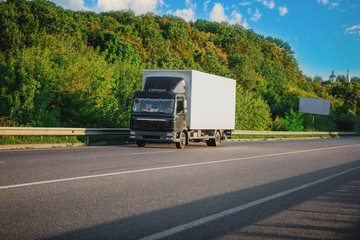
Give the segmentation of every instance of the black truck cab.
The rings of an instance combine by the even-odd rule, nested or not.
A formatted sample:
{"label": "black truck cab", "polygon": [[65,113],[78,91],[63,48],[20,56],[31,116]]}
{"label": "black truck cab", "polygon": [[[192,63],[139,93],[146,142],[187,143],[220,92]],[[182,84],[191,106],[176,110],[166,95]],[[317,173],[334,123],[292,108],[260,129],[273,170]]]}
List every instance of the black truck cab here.
{"label": "black truck cab", "polygon": [[155,142],[170,143],[175,142],[178,147],[183,148],[183,144],[186,144],[186,137],[181,139],[183,130],[186,129],[186,117],[187,111],[185,89],[185,82],[182,78],[172,77],[147,77],[143,91],[135,92],[132,98],[132,108],[130,124],[130,140],[135,140],[138,146],[144,146],[149,142]]}

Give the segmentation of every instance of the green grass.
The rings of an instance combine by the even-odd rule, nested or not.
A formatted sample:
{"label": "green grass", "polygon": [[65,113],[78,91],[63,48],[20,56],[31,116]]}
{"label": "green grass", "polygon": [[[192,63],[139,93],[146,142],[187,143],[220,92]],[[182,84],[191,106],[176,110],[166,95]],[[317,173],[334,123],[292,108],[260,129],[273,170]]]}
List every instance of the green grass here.
{"label": "green grass", "polygon": [[0,136],[0,144],[2,145],[17,144],[23,144],[42,143],[71,143],[71,144],[84,142],[84,137],[80,136]]}
{"label": "green grass", "polygon": [[[20,144],[24,144],[55,143],[72,143],[70,144],[79,143],[85,143],[87,137],[83,136],[0,136],[0,145]],[[93,136],[88,136],[89,138],[90,145],[96,143],[101,143],[109,145],[110,144],[116,144],[123,143],[128,141],[128,135],[91,135]]]}
{"label": "green grass", "polygon": [[308,134],[310,135],[232,135],[232,139],[274,139],[279,139],[298,138],[310,138],[308,137],[315,138],[334,138],[342,136],[357,136],[355,135],[344,135],[332,134],[316,135],[312,135]]}

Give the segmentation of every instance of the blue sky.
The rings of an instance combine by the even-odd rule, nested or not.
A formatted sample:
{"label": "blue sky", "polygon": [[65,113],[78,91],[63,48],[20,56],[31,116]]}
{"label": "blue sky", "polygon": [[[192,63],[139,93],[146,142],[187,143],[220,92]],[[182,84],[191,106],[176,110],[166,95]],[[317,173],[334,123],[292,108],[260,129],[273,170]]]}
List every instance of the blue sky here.
{"label": "blue sky", "polygon": [[281,39],[289,43],[295,52],[295,56],[303,73],[312,77],[319,75],[326,81],[333,70],[338,75],[345,75],[348,69],[350,76],[360,76],[360,0],[354,0],[99,0],[98,0],[51,0],[66,9],[81,10],[90,10],[96,12],[131,8],[138,15],[150,11],[160,15],[175,15],[183,18],[188,21],[194,21],[199,18],[211,21],[226,21],[232,24],[238,23],[249,29],[253,29],[256,33]]}

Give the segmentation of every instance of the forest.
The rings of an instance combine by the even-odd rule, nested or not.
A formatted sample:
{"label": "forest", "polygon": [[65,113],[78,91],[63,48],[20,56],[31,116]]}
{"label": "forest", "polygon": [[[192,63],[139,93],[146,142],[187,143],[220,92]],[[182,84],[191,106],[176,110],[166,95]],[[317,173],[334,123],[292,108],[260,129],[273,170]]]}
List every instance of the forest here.
{"label": "forest", "polygon": [[[130,10],[103,12],[78,11],[66,10],[46,0],[9,0],[0,2],[0,126],[65,127],[128,127],[130,112],[124,110],[125,101],[133,92],[141,89],[141,75],[143,69],[192,69],[236,79],[237,83],[236,112],[236,130],[280,130],[303,131],[313,130],[332,131],[360,131],[360,84],[340,82],[335,84],[320,82],[305,76],[299,67],[291,46],[281,39],[263,36],[236,24],[210,22],[203,20],[189,22],[174,16],[158,16],[152,13],[137,16]],[[330,116],[316,116],[314,125],[310,114],[298,113],[299,97],[323,98],[331,100],[331,109]]]}

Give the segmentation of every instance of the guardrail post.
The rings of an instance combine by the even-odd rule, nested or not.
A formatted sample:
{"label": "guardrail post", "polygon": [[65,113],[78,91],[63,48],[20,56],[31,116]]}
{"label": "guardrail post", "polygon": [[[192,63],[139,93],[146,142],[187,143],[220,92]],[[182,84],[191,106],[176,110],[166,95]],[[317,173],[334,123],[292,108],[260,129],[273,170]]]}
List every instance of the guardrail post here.
{"label": "guardrail post", "polygon": [[88,146],[90,145],[90,140],[88,135],[86,135],[85,138],[85,145]]}

